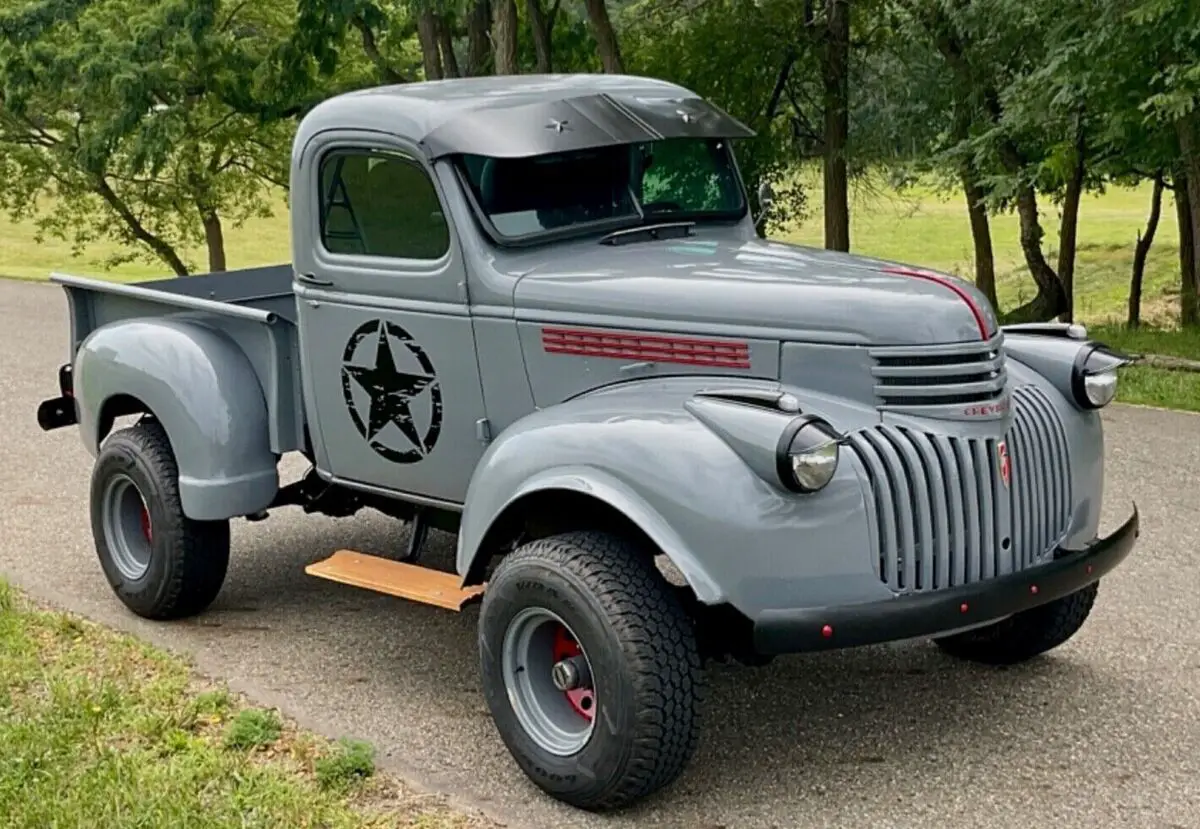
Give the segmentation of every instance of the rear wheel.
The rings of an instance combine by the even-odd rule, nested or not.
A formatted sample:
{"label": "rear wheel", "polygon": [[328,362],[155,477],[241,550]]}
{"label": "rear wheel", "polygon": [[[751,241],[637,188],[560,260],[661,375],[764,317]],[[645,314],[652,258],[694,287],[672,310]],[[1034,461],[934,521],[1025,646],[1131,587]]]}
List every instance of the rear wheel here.
{"label": "rear wheel", "polygon": [[595,810],[615,808],[644,797],[676,780],[690,758],[697,740],[700,661],[691,621],[651,560],[622,539],[598,533],[575,532],[533,541],[502,560],[488,584],[480,614],[479,631],[483,691],[501,737],[526,775],[545,792],[576,807]]}
{"label": "rear wheel", "polygon": [[1078,632],[1090,614],[1098,591],[1098,581],[1076,592],[1042,605],[1016,614],[993,624],[934,640],[943,651],[958,658],[993,665],[1008,665],[1024,662],[1063,644]]}
{"label": "rear wheel", "polygon": [[91,524],[98,557],[108,582],[121,601],[133,612],[145,618],[164,620],[194,615],[205,609],[218,595],[226,574],[230,548],[229,521],[196,522],[183,514],[178,488],[178,472],[167,434],[155,420],[144,420],[133,427],[114,433],[105,443],[94,464],[90,497]]}

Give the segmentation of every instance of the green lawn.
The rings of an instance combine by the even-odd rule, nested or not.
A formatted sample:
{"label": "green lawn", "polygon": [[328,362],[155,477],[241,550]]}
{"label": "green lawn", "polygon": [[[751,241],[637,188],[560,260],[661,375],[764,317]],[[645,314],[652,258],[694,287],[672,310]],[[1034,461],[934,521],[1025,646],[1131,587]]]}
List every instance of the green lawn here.
{"label": "green lawn", "polygon": [[347,829],[354,827],[421,827],[431,829],[488,825],[454,812],[431,797],[418,796],[374,770],[371,746],[351,741],[332,743],[284,723],[274,711],[248,707],[226,690],[196,677],[182,660],[134,640],[66,614],[39,609],[0,579],[0,798],[0,825],[11,827],[171,827],[177,829],[268,827]]}
{"label": "green lawn", "polygon": [[[959,193],[937,193],[925,186],[899,193],[871,180],[854,186],[851,196],[851,250],[974,278],[974,254],[963,196]],[[1085,195],[1080,210],[1076,272],[1076,314],[1089,323],[1125,321],[1133,247],[1139,230],[1144,228],[1152,188],[1148,185],[1134,188],[1110,188],[1106,193]],[[1169,192],[1164,195],[1162,215],[1148,262],[1143,293],[1143,321],[1172,327],[1178,323],[1178,233],[1174,203]],[[1011,308],[1032,297],[1034,289],[1019,246],[1018,220],[1015,213],[991,217],[991,226],[1001,308]],[[823,244],[823,229],[820,216],[820,180],[809,173],[804,180],[810,183],[809,208],[813,216],[781,238],[818,246]],[[1043,245],[1048,261],[1056,264],[1059,211],[1048,199],[1040,202],[1045,239]]]}
{"label": "green lawn", "polygon": [[[1142,316],[1147,328],[1138,332],[1123,331],[1133,246],[1139,229],[1143,228],[1149,205],[1149,185],[1086,195],[1081,207],[1076,272],[1076,317],[1093,327],[1102,325],[1103,338],[1116,346],[1140,352],[1172,354],[1200,360],[1200,336],[1174,330],[1178,323],[1178,234],[1174,204],[1169,192],[1165,194],[1161,220],[1146,272]],[[973,251],[963,198],[958,192],[943,194],[924,186],[898,192],[874,180],[855,184],[852,194],[851,250],[972,277]],[[130,263],[108,271],[102,263],[116,251],[112,243],[97,243],[82,256],[73,258],[69,244],[51,239],[37,243],[31,224],[0,219],[0,274],[40,280],[53,270],[134,281],[168,274],[159,263]],[[272,218],[251,220],[239,228],[227,228],[229,267],[234,268],[290,261],[288,212],[282,197]],[[1200,375],[1137,367],[1126,370],[1120,400],[1200,411]],[[1018,243],[1018,225],[1015,213],[993,217],[992,226],[1001,308],[1012,308],[1030,297],[1033,289]],[[820,178],[810,170],[803,173],[809,188],[810,218],[780,236],[787,240],[820,246],[822,242]],[[1055,263],[1059,213],[1053,202],[1041,200],[1047,259]],[[200,271],[206,266],[202,250],[188,250],[187,257]]]}

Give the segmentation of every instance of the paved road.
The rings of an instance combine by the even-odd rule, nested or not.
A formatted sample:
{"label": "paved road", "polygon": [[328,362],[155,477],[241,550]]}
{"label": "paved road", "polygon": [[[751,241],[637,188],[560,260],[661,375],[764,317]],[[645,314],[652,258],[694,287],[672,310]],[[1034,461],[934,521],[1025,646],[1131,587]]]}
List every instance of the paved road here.
{"label": "paved road", "polygon": [[[1133,497],[1144,513],[1144,532],[1135,558],[1103,584],[1097,609],[1081,635],[1050,658],[1014,670],[992,671],[956,664],[925,643],[783,659],[767,669],[715,668],[706,705],[707,729],[693,765],[675,787],[630,813],[603,818],[572,812],[538,795],[511,764],[488,719],[476,680],[475,610],[456,615],[306,577],[302,566],[343,546],[378,553],[403,542],[398,525],[372,513],[340,521],[283,512],[262,523],[236,525],[230,580],[210,613],[187,623],[154,626],[131,617],[112,597],[93,557],[85,508],[89,461],[73,430],[42,434],[34,422],[35,403],[54,391],[54,371],[66,353],[65,299],[57,288],[0,280],[0,421],[8,431],[0,482],[0,571],[39,596],[192,656],[201,669],[333,736],[348,733],[372,739],[400,773],[480,807],[514,827],[656,826],[695,829],[771,827],[1155,827],[1200,827],[1200,517],[1200,417],[1115,406],[1106,416],[1109,426],[1108,529],[1117,523]],[[453,541],[435,535],[433,557],[449,560]]]}

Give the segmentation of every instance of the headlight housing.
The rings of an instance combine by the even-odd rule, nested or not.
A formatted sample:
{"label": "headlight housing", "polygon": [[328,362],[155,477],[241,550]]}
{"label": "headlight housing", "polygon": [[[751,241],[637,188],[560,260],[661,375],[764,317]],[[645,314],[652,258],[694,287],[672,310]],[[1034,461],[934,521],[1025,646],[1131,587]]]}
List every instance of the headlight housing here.
{"label": "headlight housing", "polygon": [[808,494],[822,490],[833,478],[839,463],[841,435],[822,418],[812,415],[800,415],[792,420],[782,432],[776,448],[776,471],[782,485],[789,491]]}
{"label": "headlight housing", "polygon": [[1133,362],[1131,358],[1117,353],[1097,342],[1081,349],[1074,363],[1071,379],[1072,392],[1076,403],[1082,408],[1090,410],[1100,409],[1113,401],[1117,391],[1117,370]]}

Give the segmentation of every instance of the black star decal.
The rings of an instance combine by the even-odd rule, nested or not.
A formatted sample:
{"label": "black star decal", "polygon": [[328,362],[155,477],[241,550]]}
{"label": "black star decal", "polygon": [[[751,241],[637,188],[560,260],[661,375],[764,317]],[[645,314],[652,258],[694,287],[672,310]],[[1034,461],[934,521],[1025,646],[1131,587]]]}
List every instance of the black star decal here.
{"label": "black star decal", "polygon": [[[351,417],[359,431],[375,451],[394,462],[405,463],[419,460],[431,451],[440,430],[441,400],[435,376],[425,354],[398,325],[375,321],[359,328],[347,346],[343,371],[343,388]],[[433,385],[433,421],[425,436],[421,435],[414,421],[410,407],[411,401]],[[411,373],[398,370],[390,341],[393,337],[402,341],[417,359],[427,373]],[[378,330],[374,366],[351,365],[350,361],[358,344],[374,327]],[[394,424],[411,445],[411,449],[387,446],[376,437],[389,424]],[[368,396],[370,401],[365,424],[354,403],[349,384],[352,379]]]}

